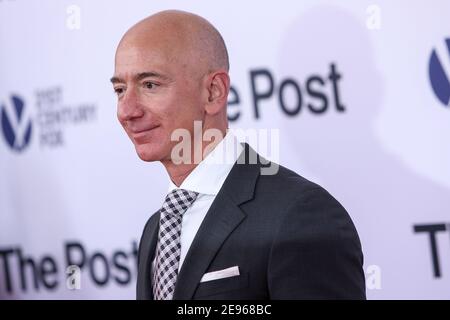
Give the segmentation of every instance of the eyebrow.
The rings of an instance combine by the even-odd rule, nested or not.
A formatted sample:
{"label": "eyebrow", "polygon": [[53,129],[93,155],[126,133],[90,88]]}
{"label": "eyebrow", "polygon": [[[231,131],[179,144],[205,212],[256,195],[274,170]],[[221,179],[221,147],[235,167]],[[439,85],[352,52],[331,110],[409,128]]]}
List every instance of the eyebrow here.
{"label": "eyebrow", "polygon": [[[149,77],[155,78],[158,78],[162,80],[166,80],[169,78],[168,77],[159,73],[155,72],[141,72],[143,73],[139,73],[133,77],[136,82]],[[124,83],[125,81],[119,77],[113,76],[110,80],[112,84],[117,83]]]}

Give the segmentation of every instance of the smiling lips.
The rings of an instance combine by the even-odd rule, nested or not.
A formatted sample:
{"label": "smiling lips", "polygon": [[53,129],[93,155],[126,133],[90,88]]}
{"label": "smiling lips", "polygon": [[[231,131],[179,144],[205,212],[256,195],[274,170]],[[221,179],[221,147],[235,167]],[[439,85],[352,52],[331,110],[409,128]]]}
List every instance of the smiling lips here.
{"label": "smiling lips", "polygon": [[159,126],[155,126],[155,127],[148,128],[141,130],[135,130],[137,131],[130,130],[130,132],[135,142],[139,144],[148,142],[148,133],[154,129],[155,129]]}

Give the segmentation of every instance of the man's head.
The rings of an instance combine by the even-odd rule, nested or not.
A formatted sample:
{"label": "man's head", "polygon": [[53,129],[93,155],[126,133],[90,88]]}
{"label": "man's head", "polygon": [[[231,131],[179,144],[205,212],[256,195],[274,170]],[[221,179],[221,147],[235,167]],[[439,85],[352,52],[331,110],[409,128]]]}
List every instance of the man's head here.
{"label": "man's head", "polygon": [[176,142],[171,140],[171,135],[174,130],[181,128],[187,129],[193,135],[194,120],[202,121],[203,129],[216,128],[224,132],[227,127],[226,105],[230,83],[228,74],[229,66],[227,50],[220,34],[208,21],[194,14],[172,10],[161,12],[144,19],[128,30],[119,43],[115,58],[115,73],[111,80],[118,97],[117,117],[133,143],[140,158],[145,161],[170,161],[171,151]]}

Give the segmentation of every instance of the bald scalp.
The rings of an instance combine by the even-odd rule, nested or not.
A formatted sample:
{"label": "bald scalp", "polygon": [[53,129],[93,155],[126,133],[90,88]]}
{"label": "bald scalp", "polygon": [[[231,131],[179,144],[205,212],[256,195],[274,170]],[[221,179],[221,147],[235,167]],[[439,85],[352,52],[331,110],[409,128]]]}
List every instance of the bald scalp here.
{"label": "bald scalp", "polygon": [[197,15],[183,11],[173,10],[166,10],[147,17],[136,24],[127,31],[121,40],[118,47],[118,52],[121,48],[136,45],[152,47],[152,45],[157,44],[165,48],[167,53],[171,59],[177,60],[190,69],[195,69],[196,73],[203,74],[219,70],[224,70],[229,71],[229,61],[228,54],[224,40],[216,28],[209,22],[205,19]]}

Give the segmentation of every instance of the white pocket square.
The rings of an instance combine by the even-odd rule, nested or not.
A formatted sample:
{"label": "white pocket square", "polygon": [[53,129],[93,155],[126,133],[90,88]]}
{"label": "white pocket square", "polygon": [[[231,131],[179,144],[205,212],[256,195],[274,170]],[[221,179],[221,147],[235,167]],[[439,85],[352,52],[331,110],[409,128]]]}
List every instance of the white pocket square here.
{"label": "white pocket square", "polygon": [[234,266],[229,268],[212,272],[206,273],[202,277],[200,282],[204,282],[221,279],[231,277],[238,276],[240,275],[238,266]]}

